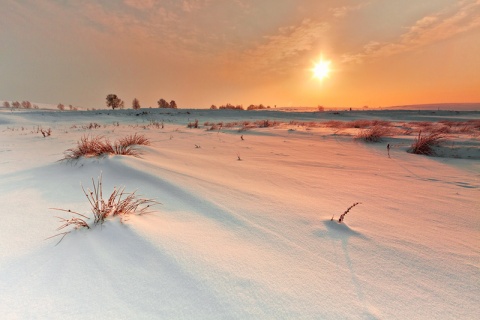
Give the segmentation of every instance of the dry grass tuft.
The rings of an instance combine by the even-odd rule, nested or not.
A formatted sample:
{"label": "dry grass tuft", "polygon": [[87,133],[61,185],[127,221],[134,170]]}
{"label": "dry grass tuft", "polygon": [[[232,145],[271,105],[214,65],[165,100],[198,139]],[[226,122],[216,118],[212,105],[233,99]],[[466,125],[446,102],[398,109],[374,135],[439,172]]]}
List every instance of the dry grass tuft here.
{"label": "dry grass tuft", "polygon": [[136,192],[130,193],[125,193],[125,187],[115,188],[108,198],[104,200],[103,193],[102,174],[96,183],[92,177],[92,189],[87,188],[87,191],[82,185],[82,190],[89,202],[94,219],[91,227],[86,221],[91,219],[87,216],[71,210],[52,208],[51,209],[75,214],[76,215],[68,219],[60,217],[56,217],[63,223],[57,230],[61,230],[68,227],[73,227],[68,231],[62,232],[46,239],[62,236],[58,243],[69,233],[73,230],[83,228],[89,229],[98,224],[103,224],[107,218],[112,217],[119,216],[122,220],[132,214],[141,215],[149,212],[148,210],[153,206],[160,203],[151,199],[137,198]]}
{"label": "dry grass tuft", "polygon": [[193,122],[189,122],[187,125],[188,128],[197,128],[195,129],[199,128],[199,122],[197,119]]}
{"label": "dry grass tuft", "polygon": [[120,139],[113,143],[112,143],[107,139],[102,136],[91,137],[87,135],[82,137],[77,143],[77,147],[66,150],[65,153],[64,160],[73,160],[78,159],[81,157],[97,157],[110,154],[139,156],[142,153],[136,149],[135,146],[140,145],[149,145],[150,143],[149,139],[141,135],[134,134]]}
{"label": "dry grass tuft", "polygon": [[109,140],[104,140],[104,136],[99,136],[91,137],[87,135],[81,138],[77,143],[77,147],[66,150],[64,159],[77,159],[81,157],[95,157],[100,156],[106,154],[113,154],[114,152],[113,148],[108,141]]}
{"label": "dry grass tuft", "polygon": [[430,133],[422,136],[422,132],[420,131],[418,136],[415,140],[410,149],[409,152],[416,154],[429,155],[434,155],[435,153],[433,147],[437,145],[442,142],[445,137],[442,133],[436,132]]}
{"label": "dry grass tuft", "polygon": [[359,133],[357,134],[356,139],[360,139],[366,142],[378,142],[382,141],[382,138],[386,136],[391,135],[391,128],[389,127],[385,127],[381,125],[377,125],[367,129],[363,130]]}
{"label": "dry grass tuft", "polygon": [[43,137],[47,137],[51,135],[51,128],[44,129],[40,128],[39,129],[41,133],[42,133]]}
{"label": "dry grass tuft", "polygon": [[124,146],[143,145],[150,145],[150,140],[144,136],[142,135],[138,135],[135,133],[134,135],[130,135],[120,139],[116,142],[121,145]]}

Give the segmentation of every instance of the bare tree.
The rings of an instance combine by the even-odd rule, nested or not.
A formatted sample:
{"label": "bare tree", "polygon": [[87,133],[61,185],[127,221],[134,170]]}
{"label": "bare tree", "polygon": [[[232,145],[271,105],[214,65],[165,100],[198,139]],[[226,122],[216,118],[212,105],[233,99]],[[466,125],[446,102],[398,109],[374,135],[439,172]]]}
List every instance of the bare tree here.
{"label": "bare tree", "polygon": [[4,101],[3,106],[6,108],[10,108],[10,103],[8,101]]}
{"label": "bare tree", "polygon": [[20,108],[21,105],[19,101],[15,101],[13,102],[12,103],[12,107],[15,108]]}
{"label": "bare tree", "polygon": [[106,98],[106,103],[107,107],[111,107],[112,109],[123,108],[124,106],[124,102],[115,94],[108,94]]}
{"label": "bare tree", "polygon": [[65,106],[63,104],[59,103],[57,106],[57,110],[58,109],[62,111],[65,110]]}
{"label": "bare tree", "polygon": [[141,108],[139,101],[137,98],[134,98],[132,102],[132,108],[136,110]]}

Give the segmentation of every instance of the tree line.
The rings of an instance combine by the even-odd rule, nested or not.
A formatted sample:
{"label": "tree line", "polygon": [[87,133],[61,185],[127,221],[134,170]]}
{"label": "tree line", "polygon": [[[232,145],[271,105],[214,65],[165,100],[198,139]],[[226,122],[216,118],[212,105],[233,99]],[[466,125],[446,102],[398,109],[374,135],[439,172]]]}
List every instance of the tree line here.
{"label": "tree line", "polygon": [[[108,94],[106,98],[106,103],[107,107],[114,109],[123,109],[124,107],[124,101],[121,99],[115,94]],[[178,108],[176,102],[172,99],[169,104],[165,99],[161,98],[157,102],[159,108],[167,108],[176,109]],[[132,101],[132,108],[136,110],[141,108],[140,101],[136,98],[135,97]]]}
{"label": "tree line", "polygon": [[29,101],[21,101],[23,102],[16,101],[12,101],[12,103],[8,102],[9,101],[5,101],[4,100],[3,105],[5,108],[13,108],[17,109],[21,108],[28,109],[39,109],[38,105],[34,104],[33,104]]}

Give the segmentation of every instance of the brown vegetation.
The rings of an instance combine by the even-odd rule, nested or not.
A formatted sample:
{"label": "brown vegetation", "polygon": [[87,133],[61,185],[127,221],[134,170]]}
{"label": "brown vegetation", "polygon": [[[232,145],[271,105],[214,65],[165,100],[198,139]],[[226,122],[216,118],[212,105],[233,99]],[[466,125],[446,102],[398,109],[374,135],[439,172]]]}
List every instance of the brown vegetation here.
{"label": "brown vegetation", "polygon": [[71,160],[78,159],[81,157],[96,157],[110,154],[139,156],[141,153],[134,147],[137,145],[149,145],[150,141],[142,135],[135,134],[120,139],[112,143],[107,139],[102,136],[97,136],[93,137],[87,136],[83,136],[77,143],[77,147],[66,150],[64,160]]}
{"label": "brown vegetation", "polygon": [[391,129],[390,127],[386,127],[379,125],[377,125],[370,128],[363,130],[357,134],[356,139],[358,139],[362,140],[366,142],[378,142],[382,141],[382,138],[386,136],[391,135]]}
{"label": "brown vegetation", "polygon": [[435,153],[433,147],[437,145],[444,139],[444,134],[437,132],[425,134],[422,136],[421,130],[418,135],[418,136],[410,147],[409,152],[416,154],[429,155],[434,155]]}
{"label": "brown vegetation", "polygon": [[[129,193],[125,192],[125,187],[115,188],[107,199],[103,199],[103,193],[102,174],[96,183],[92,177],[92,185],[93,189],[86,189],[82,185],[82,190],[89,202],[93,216],[93,226],[99,224],[103,224],[107,218],[112,217],[119,216],[122,220],[129,215],[134,214],[139,215],[147,213],[150,207],[160,203],[151,199],[137,198],[136,191]],[[81,228],[85,228],[90,229],[91,226],[85,221],[90,219],[90,218],[75,211],[55,208],[50,209],[60,211],[71,213],[76,215],[68,219],[61,217],[57,217],[63,224],[56,230],[61,230],[68,227],[74,227],[71,230],[57,234],[46,239],[58,236],[62,236],[58,243],[69,233],[73,230]]]}

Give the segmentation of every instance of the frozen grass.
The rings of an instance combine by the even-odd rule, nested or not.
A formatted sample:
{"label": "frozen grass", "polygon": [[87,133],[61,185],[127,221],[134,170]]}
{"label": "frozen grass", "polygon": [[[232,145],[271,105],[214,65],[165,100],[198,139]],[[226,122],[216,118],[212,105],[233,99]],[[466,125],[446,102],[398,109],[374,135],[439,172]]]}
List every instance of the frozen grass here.
{"label": "frozen grass", "polygon": [[382,141],[383,136],[384,137],[392,134],[391,128],[379,125],[377,125],[370,128],[366,129],[365,129],[358,133],[355,138],[367,142],[378,142]]}
{"label": "frozen grass", "polygon": [[199,122],[197,119],[193,122],[189,122],[187,125],[188,128],[199,128]]}
{"label": "frozen grass", "polygon": [[[107,218],[119,216],[122,219],[132,214],[141,215],[149,212],[150,207],[160,203],[154,200],[142,198],[137,198],[136,191],[129,193],[125,192],[125,187],[115,188],[107,199],[104,198],[103,191],[102,174],[96,183],[92,177],[92,189],[87,188],[87,191],[82,185],[82,190],[88,200],[93,216],[93,222],[92,226],[99,224],[103,224]],[[92,227],[85,221],[91,218],[78,212],[67,209],[52,208],[50,209],[71,213],[77,215],[68,219],[61,217],[57,217],[62,224],[57,230],[62,230],[69,227],[74,227],[67,231],[59,233],[46,239],[62,236],[59,242],[69,233],[73,230],[81,228],[85,228],[89,229]]]}
{"label": "frozen grass", "polygon": [[141,153],[134,147],[138,145],[149,145],[150,141],[142,135],[138,135],[135,133],[134,135],[130,135],[120,139],[113,143],[112,143],[107,139],[102,136],[91,137],[87,135],[82,137],[77,143],[77,148],[66,149],[65,153],[64,160],[75,160],[81,157],[97,157],[109,154],[139,156]]}
{"label": "frozen grass", "polygon": [[44,129],[40,128],[40,132],[42,133],[43,137],[47,137],[51,135],[51,128]]}
{"label": "frozen grass", "polygon": [[435,153],[433,147],[439,144],[444,138],[444,134],[437,132],[429,133],[422,136],[422,132],[420,130],[418,137],[414,141],[409,150],[409,152],[416,154],[429,155],[434,155]]}
{"label": "frozen grass", "polygon": [[[362,204],[359,202],[357,202],[355,203],[348,208],[339,218],[338,222],[341,223],[343,222],[345,216],[351,209],[359,204]],[[333,221],[333,216],[332,219]]]}
{"label": "frozen grass", "polygon": [[106,154],[113,154],[114,150],[112,146],[107,139],[106,141],[103,136],[97,136],[91,137],[85,134],[77,143],[77,147],[66,150],[64,159],[68,160],[77,159],[81,157],[97,157]]}
{"label": "frozen grass", "polygon": [[135,134],[127,136],[118,140],[117,143],[120,145],[124,146],[141,145],[150,145],[150,140],[144,136],[142,135],[137,135],[135,132]]}

